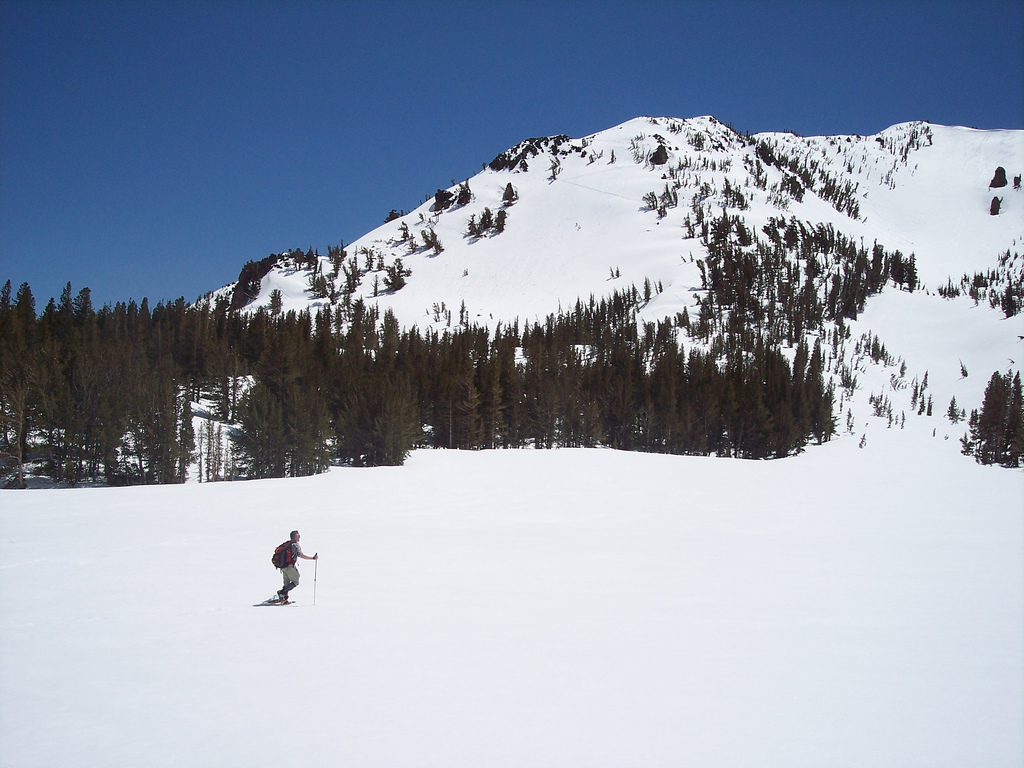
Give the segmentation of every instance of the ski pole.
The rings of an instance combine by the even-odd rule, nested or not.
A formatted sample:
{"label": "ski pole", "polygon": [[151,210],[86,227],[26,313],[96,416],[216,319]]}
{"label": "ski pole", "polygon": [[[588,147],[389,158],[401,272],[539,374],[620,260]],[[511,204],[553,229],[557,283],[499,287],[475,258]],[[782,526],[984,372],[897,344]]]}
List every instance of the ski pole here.
{"label": "ski pole", "polygon": [[314,583],[313,604],[315,607],[316,599],[316,590],[317,578],[318,556],[318,552],[314,562]]}

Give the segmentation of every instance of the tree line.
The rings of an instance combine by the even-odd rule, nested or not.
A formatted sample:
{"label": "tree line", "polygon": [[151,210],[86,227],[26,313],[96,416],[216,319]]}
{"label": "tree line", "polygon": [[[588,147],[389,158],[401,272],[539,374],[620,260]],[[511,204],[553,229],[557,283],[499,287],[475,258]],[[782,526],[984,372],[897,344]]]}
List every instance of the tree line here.
{"label": "tree line", "polygon": [[100,479],[112,484],[177,482],[184,478],[193,440],[189,392],[181,387],[193,369],[202,330],[191,326],[197,318],[182,300],[150,310],[147,301],[94,309],[88,288],[72,296],[70,285],[37,316],[34,297],[25,283],[12,299],[9,280],[0,291],[0,452],[12,486],[23,486],[23,465],[28,459],[41,458],[47,475],[57,482],[75,483]]}
{"label": "tree line", "polygon": [[[627,450],[758,458],[786,456],[835,434],[834,398],[820,342],[827,324],[835,325],[834,340],[847,332],[844,321],[860,314],[867,298],[889,284],[911,291],[917,287],[915,257],[857,243],[831,228],[774,217],[758,232],[724,209],[717,218],[698,204],[687,224],[708,251],[700,266],[704,287],[693,319],[686,312],[654,322],[640,322],[640,311],[653,297],[650,283],[584,301],[539,322],[479,327],[461,312],[459,325],[441,330],[400,327],[395,317],[347,291],[343,301],[311,311],[247,310],[241,297],[257,291],[264,272],[286,256],[298,267],[321,261],[311,248],[247,264],[233,296],[186,303],[121,302],[95,309],[88,288],[74,294],[70,285],[40,313],[27,283],[14,293],[9,281],[0,291],[0,477],[18,486],[27,461],[57,482],[127,484],[181,482],[197,457],[205,459],[204,479],[309,475],[338,462],[360,465],[399,465],[414,446],[454,449],[605,446]],[[999,378],[973,422],[965,451],[988,463],[1018,464],[1019,383]],[[192,427],[195,402],[230,435],[231,459],[223,462],[210,429],[197,440]],[[340,245],[328,252],[334,269],[362,277],[361,267]],[[366,252],[366,270],[379,266],[380,257]]]}
{"label": "tree line", "polygon": [[238,311],[228,297],[189,305],[180,299],[150,307],[145,299],[94,308],[88,288],[73,294],[70,284],[39,313],[27,283],[14,293],[9,281],[0,292],[0,447],[10,485],[23,485],[22,468],[29,461],[56,482],[130,484],[182,482],[197,453],[192,404],[199,403],[233,432],[236,474],[247,477],[299,476],[320,472],[334,462],[362,465],[400,464],[412,448],[419,446],[454,449],[601,446],[630,450],[759,458],[785,456],[833,435],[832,388],[825,383],[822,349],[800,342],[791,362],[776,346],[761,340],[747,352],[722,358],[717,351],[681,343],[686,335],[676,319],[642,324],[636,317],[644,299],[635,287],[523,326],[518,321],[492,329],[467,324],[439,331],[400,328],[396,318],[358,300],[350,306],[280,314]]}

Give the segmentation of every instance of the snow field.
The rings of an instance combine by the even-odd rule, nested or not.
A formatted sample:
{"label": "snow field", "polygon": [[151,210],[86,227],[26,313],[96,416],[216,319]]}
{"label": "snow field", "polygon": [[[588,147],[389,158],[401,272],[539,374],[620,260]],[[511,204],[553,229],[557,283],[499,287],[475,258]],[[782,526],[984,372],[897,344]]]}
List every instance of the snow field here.
{"label": "snow field", "polygon": [[[417,451],[402,468],[340,469],[305,479],[142,488],[0,492],[0,584],[6,599],[0,626],[0,766],[268,766],[292,761],[361,766],[661,766],[1017,766],[1024,755],[1024,568],[1024,472],[980,467],[915,430],[879,430],[864,452],[850,436],[783,461],[751,462],[588,450],[463,452]],[[269,554],[293,527],[301,530],[306,553],[319,552],[316,606],[312,605],[314,564],[303,560],[295,607],[252,608],[280,585]]]}

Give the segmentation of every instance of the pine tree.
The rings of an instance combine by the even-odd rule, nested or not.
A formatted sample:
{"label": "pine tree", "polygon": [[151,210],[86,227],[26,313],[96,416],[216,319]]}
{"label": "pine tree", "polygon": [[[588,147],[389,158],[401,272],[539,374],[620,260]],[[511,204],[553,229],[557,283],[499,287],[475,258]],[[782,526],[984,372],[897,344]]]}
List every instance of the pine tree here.
{"label": "pine tree", "polygon": [[339,458],[356,466],[392,466],[402,464],[419,435],[419,426],[410,386],[402,377],[377,374],[363,379],[359,387],[348,390],[344,395],[344,401],[336,421]]}
{"label": "pine tree", "polygon": [[1004,466],[1011,467],[1021,466],[1024,455],[1024,399],[1019,371],[1014,377],[1011,387],[1008,408],[1006,435],[1006,450]]}
{"label": "pine tree", "polygon": [[385,289],[393,293],[398,291],[406,285],[406,277],[411,276],[411,270],[406,268],[403,263],[401,258],[396,258],[394,262],[386,268],[384,282]]}
{"label": "pine tree", "polygon": [[277,396],[265,383],[258,381],[243,398],[238,411],[240,427],[238,446],[242,454],[241,465],[245,474],[253,478],[284,477],[287,463],[287,434],[282,404]]}
{"label": "pine tree", "polygon": [[504,206],[512,206],[518,199],[518,194],[515,190],[510,181],[506,186],[503,193],[502,199]]}
{"label": "pine tree", "polygon": [[953,396],[947,409],[946,416],[952,424],[957,424],[960,419],[960,409],[957,404],[955,396]]}
{"label": "pine tree", "polygon": [[283,301],[281,290],[276,288],[271,291],[270,296],[269,310],[272,315],[277,315],[282,311]]}
{"label": "pine tree", "polygon": [[484,233],[492,228],[494,222],[492,212],[489,207],[485,207],[481,213],[478,226],[480,233]]}
{"label": "pine tree", "polygon": [[970,439],[963,441],[965,452],[969,446],[978,462],[984,464],[998,464],[1009,467],[1019,466],[1024,452],[1024,404],[1022,400],[1019,372],[1011,380],[1010,373],[1004,375],[994,372],[986,388],[980,413],[973,411],[969,425]]}
{"label": "pine tree", "polygon": [[28,284],[22,284],[15,305],[10,302],[11,283],[8,279],[0,296],[0,442],[0,473],[13,468],[12,475],[4,487],[24,488],[24,460],[28,448],[29,398],[34,380],[34,366],[30,350],[35,327],[35,302]]}

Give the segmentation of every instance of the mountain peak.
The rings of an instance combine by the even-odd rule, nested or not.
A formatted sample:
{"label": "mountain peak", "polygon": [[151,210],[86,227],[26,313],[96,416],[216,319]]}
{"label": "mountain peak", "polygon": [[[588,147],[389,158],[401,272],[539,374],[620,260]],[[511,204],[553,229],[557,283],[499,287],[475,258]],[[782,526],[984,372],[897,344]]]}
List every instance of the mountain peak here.
{"label": "mountain peak", "polygon": [[[845,407],[869,408],[858,374],[854,352],[840,343],[859,322],[876,347],[894,339],[895,384],[878,384],[898,399],[906,396],[908,362],[916,376],[942,382],[941,398],[978,403],[984,379],[960,377],[961,365],[990,373],[1021,357],[1019,308],[1024,302],[1024,197],[1019,178],[1024,168],[1024,131],[974,131],[916,121],[897,124],[872,136],[801,137],[790,133],[740,134],[710,115],[692,118],[640,117],[579,139],[563,135],[527,139],[499,154],[479,173],[344,246],[250,265],[239,284],[223,290],[249,301],[246,311],[330,310],[342,324],[357,302],[381,316],[390,311],[400,325],[442,331],[458,326],[540,322],[577,304],[616,295],[628,296],[638,324],[669,321],[683,332],[683,344],[714,351],[716,335],[744,323],[774,344],[790,347],[833,339],[835,387],[851,387]],[[1005,187],[989,188],[998,168],[1008,180]]]}
{"label": "mountain peak", "polygon": [[[696,219],[728,213],[742,217],[756,234],[772,219],[795,219],[807,227],[830,226],[859,242],[877,242],[915,257],[922,282],[933,290],[967,272],[995,267],[998,255],[1024,241],[1019,196],[1004,196],[1000,216],[991,216],[988,183],[996,167],[1024,168],[1022,132],[979,132],[915,122],[897,124],[873,136],[802,137],[785,133],[740,134],[710,115],[690,118],[639,117],[580,139],[562,135],[527,139],[493,158],[484,171],[354,241],[343,258],[324,258],[307,270],[270,270],[250,290],[253,307],[268,306],[272,292],[278,290],[286,308],[316,307],[346,295],[393,310],[405,324],[436,325],[434,305],[467,306],[470,317],[488,322],[543,316],[582,297],[605,294],[613,287],[608,274],[619,274],[623,284],[661,283],[667,290],[657,303],[666,315],[693,308],[702,279],[696,265],[706,256]],[[410,273],[399,291],[385,277],[397,262]],[[345,278],[344,260],[355,257],[359,265],[360,279]],[[311,283],[314,271],[321,284],[319,292]]]}

